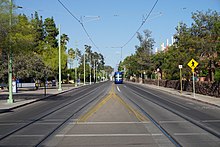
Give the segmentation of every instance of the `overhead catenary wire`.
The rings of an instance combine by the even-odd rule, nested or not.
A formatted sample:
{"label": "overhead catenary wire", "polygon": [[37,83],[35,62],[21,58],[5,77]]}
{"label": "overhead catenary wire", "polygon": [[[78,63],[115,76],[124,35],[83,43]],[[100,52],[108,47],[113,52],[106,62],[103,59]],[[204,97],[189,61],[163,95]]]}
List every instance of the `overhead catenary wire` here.
{"label": "overhead catenary wire", "polygon": [[[86,34],[88,38],[91,42],[98,50],[100,52],[99,48],[98,47],[92,39],[89,34],[84,25],[81,20],[77,18],[64,4],[59,0],[58,1],[69,14],[80,24]],[[137,32],[139,32],[139,31],[149,18],[151,14],[156,6],[159,0],[156,0],[154,4],[149,12],[142,22],[141,24],[135,32],[125,44],[120,47],[121,49],[125,47],[126,45],[130,43],[132,39],[136,36]]]}
{"label": "overhead catenary wire", "polygon": [[142,22],[141,24],[136,31],[131,37],[121,48],[124,48],[129,42],[130,44],[130,42],[136,35],[136,34],[142,27],[146,22],[154,9],[156,6],[159,0],[156,0],[153,6],[150,11],[146,17]]}
{"label": "overhead catenary wire", "polygon": [[67,12],[77,21],[81,24],[82,23],[70,10],[59,0],[58,1]]}
{"label": "overhead catenary wire", "polygon": [[98,47],[92,39],[89,34],[87,30],[82,22],[83,21],[79,21],[81,20],[77,18],[64,4],[59,0],[58,1],[67,12],[80,24],[83,29],[83,30],[87,36],[88,38],[98,51],[100,52],[100,51]]}

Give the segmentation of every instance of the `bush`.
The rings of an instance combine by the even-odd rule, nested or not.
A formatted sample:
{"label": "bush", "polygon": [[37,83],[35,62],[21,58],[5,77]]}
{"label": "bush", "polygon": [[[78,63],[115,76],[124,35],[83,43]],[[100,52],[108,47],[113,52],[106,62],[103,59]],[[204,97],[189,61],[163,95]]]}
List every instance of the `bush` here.
{"label": "bush", "polygon": [[220,81],[220,69],[216,69],[215,72],[215,73],[214,77],[215,81]]}

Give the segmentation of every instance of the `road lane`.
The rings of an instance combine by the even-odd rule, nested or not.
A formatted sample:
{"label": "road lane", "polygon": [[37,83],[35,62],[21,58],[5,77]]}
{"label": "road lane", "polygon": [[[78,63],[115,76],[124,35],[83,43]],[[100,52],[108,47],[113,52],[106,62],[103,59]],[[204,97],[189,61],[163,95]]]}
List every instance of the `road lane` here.
{"label": "road lane", "polygon": [[6,113],[0,115],[0,146],[34,146],[38,144],[49,136],[67,122],[71,120],[80,115],[81,111],[90,105],[91,105],[107,94],[110,83],[106,82],[107,83],[101,83],[90,86],[86,86],[73,91],[49,98],[15,110],[14,112]]}
{"label": "road lane", "polygon": [[[142,109],[153,117],[161,126],[183,146],[219,146],[220,142],[219,138],[218,138],[206,131],[195,125],[191,123],[187,120],[185,118],[191,119],[195,119],[196,122],[200,123],[204,120],[217,120],[211,123],[217,123],[219,119],[219,108],[214,109],[210,105],[204,104],[186,99],[178,97],[173,95],[158,91],[158,89],[154,90],[138,85],[127,83],[119,87],[121,91],[119,94],[126,99],[129,99],[135,102]],[[214,129],[219,129],[218,124],[212,124]],[[208,110],[206,111],[203,109],[197,109],[205,106]],[[202,117],[204,119],[198,119]],[[191,105],[193,102],[193,106]],[[208,109],[208,108],[212,108],[212,109]]]}
{"label": "road lane", "polygon": [[44,145],[47,146],[88,146],[92,147],[103,146],[101,147],[110,146],[118,147],[137,146],[174,146],[172,142],[148,119],[134,107],[130,103],[126,103],[121,97],[116,94],[116,91],[120,91],[117,87],[117,85],[113,84],[113,88],[105,97],[89,110],[82,115],[76,123],[70,123],[62,130],[49,139]]}

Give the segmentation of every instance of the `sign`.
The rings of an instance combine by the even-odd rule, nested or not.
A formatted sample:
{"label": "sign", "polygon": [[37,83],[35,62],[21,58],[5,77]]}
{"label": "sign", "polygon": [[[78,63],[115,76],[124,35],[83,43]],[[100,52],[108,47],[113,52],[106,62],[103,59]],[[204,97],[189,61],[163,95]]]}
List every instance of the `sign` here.
{"label": "sign", "polygon": [[179,69],[182,69],[183,66],[181,65],[179,65]]}
{"label": "sign", "polygon": [[13,80],[12,83],[12,91],[13,93],[17,93],[17,87],[16,83],[17,85],[16,81]]}
{"label": "sign", "polygon": [[187,65],[191,68],[194,73],[194,69],[198,66],[198,62],[197,62],[193,59],[190,60],[192,61],[189,61]]}

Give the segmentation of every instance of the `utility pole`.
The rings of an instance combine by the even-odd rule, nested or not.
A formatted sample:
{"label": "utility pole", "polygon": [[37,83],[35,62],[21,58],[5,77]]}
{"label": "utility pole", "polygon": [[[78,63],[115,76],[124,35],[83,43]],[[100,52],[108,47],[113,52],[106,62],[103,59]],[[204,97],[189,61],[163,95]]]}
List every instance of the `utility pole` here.
{"label": "utility pole", "polygon": [[84,52],[84,86],[86,84],[85,81],[85,56],[86,52]]}
{"label": "utility pole", "polygon": [[89,63],[90,67],[90,86],[91,84],[91,54],[90,57],[90,65]]}
{"label": "utility pole", "polygon": [[77,87],[77,68],[78,64],[77,57],[77,40],[75,43],[76,48],[75,51],[75,58],[76,62],[75,73],[75,87]]}
{"label": "utility pole", "polygon": [[96,62],[94,58],[94,84],[96,81],[96,71],[95,73],[96,67]]}
{"label": "utility pole", "polygon": [[180,92],[182,95],[182,65],[179,65],[180,73]]}
{"label": "utility pole", "polygon": [[12,21],[12,10],[13,4],[12,0],[10,0],[10,17],[9,24],[10,28],[9,39],[10,37],[9,44],[9,56],[8,71],[8,80],[9,92],[9,96],[7,102],[8,103],[12,103],[14,102],[13,98],[12,89],[12,47],[11,43],[12,43],[11,39]]}
{"label": "utility pole", "polygon": [[59,84],[58,91],[62,91],[61,82],[61,27],[59,24]]}
{"label": "utility pole", "polygon": [[96,83],[97,81],[98,74],[97,71],[97,63],[96,65]]}

